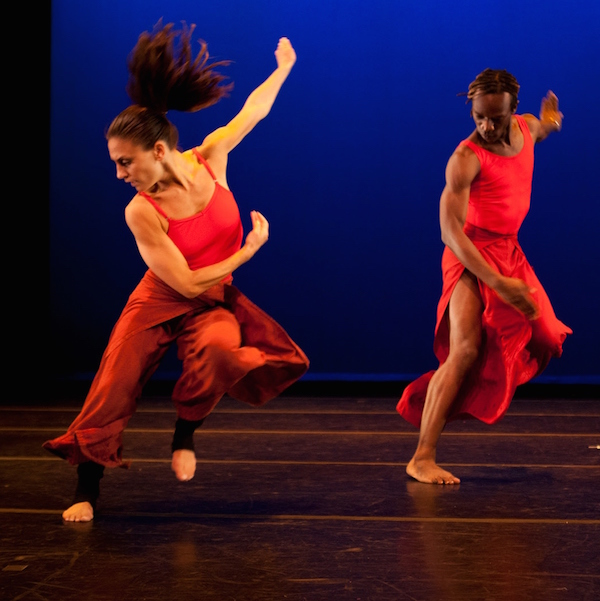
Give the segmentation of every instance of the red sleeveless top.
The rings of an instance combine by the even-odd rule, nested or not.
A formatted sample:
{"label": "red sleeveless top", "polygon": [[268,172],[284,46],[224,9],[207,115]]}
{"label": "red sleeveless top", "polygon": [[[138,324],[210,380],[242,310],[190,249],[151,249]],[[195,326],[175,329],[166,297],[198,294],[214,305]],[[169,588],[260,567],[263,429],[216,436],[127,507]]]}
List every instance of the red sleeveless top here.
{"label": "red sleeveless top", "polygon": [[[139,193],[150,202],[160,214],[168,220],[168,229],[167,234],[183,254],[187,261],[190,269],[194,270],[217,263],[229,257],[241,248],[243,236],[243,229],[237,204],[231,191],[220,185],[207,162],[196,149],[192,149],[194,153],[207,170],[213,179],[215,186],[214,192],[206,207],[198,213],[183,219],[171,219],[163,210],[150,196],[143,192]],[[230,275],[225,281],[232,280]]]}
{"label": "red sleeveless top", "polygon": [[466,224],[504,235],[516,235],[529,210],[534,162],[534,144],[527,123],[521,115],[515,115],[524,138],[524,146],[518,154],[510,157],[500,156],[482,148],[468,140],[461,141],[460,145],[466,145],[476,154],[481,166],[480,172],[471,184],[469,201],[466,219]]}

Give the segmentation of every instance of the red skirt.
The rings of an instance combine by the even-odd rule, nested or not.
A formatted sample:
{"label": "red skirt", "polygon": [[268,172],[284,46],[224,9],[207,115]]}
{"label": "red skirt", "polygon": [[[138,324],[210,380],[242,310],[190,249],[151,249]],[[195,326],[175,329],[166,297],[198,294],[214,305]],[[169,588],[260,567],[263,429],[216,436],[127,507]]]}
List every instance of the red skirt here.
{"label": "red skirt", "polygon": [[[509,406],[517,386],[525,383],[542,372],[552,357],[559,357],[562,353],[562,345],[566,337],[573,331],[556,317],[548,296],[527,260],[515,236],[501,236],[468,225],[465,231],[488,263],[503,275],[520,279],[536,290],[532,295],[539,305],[540,317],[532,321],[506,303],[490,288],[479,281],[479,291],[484,304],[482,319],[482,347],[477,361],[468,373],[449,413],[448,420],[475,418],[490,424],[502,418]],[[437,310],[437,318],[434,339],[434,352],[441,366],[449,355],[448,305],[453,291],[465,268],[447,246],[442,256],[443,289]],[[408,421],[419,428],[428,385],[435,371],[433,369],[408,385],[397,405],[397,411]]]}

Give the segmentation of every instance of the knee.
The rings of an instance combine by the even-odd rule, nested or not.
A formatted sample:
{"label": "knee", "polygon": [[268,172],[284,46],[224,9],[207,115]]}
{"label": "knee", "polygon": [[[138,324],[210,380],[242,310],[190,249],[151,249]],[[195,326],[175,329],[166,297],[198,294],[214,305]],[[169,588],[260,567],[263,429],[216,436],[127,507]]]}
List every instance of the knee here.
{"label": "knee", "polygon": [[232,320],[216,322],[207,327],[203,335],[203,341],[207,348],[217,348],[223,350],[233,350],[239,348],[242,344],[240,327],[238,323]]}
{"label": "knee", "polygon": [[465,339],[456,345],[452,352],[454,360],[465,370],[469,369],[476,361],[479,355],[480,349],[480,345],[478,340]]}
{"label": "knee", "polygon": [[215,356],[219,356],[238,349],[242,343],[240,330],[238,325],[226,322],[210,324],[206,327],[195,336],[186,336],[178,340],[178,352],[179,358],[185,362],[187,360],[200,360]]}

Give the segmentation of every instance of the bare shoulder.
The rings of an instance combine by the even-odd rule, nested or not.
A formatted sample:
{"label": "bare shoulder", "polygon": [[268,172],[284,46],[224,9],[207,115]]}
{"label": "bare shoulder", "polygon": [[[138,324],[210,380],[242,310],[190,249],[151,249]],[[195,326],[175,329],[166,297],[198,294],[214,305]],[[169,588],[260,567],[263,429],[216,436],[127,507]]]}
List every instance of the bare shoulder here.
{"label": "bare shoulder", "polygon": [[446,168],[446,176],[447,184],[454,188],[461,188],[469,186],[480,171],[481,167],[479,160],[474,151],[465,144],[461,144],[455,150],[448,161]]}
{"label": "bare shoulder", "polygon": [[540,122],[538,118],[534,115],[530,113],[525,113],[521,115],[521,116],[525,121],[531,134],[535,143],[539,135],[540,131]]}
{"label": "bare shoulder", "polygon": [[195,153],[195,151],[198,151],[200,147],[193,147],[195,148],[190,148],[186,150],[181,151],[180,155],[183,160],[189,163],[195,164],[197,161]]}
{"label": "bare shoulder", "polygon": [[222,183],[226,183],[226,173],[228,158],[228,151],[226,145],[221,143],[221,139],[220,128],[207,136],[199,147],[194,148],[208,163],[215,174],[216,178]]}
{"label": "bare shoulder", "polygon": [[228,151],[227,140],[227,127],[223,126],[213,131],[205,137],[200,146],[196,147],[196,148],[202,155],[205,159],[214,158],[221,155],[227,155]]}
{"label": "bare shoulder", "polygon": [[527,123],[529,127],[531,125],[529,124],[534,124],[539,122],[539,119],[534,115],[530,113],[522,113],[524,114],[520,115]]}
{"label": "bare shoulder", "polygon": [[219,144],[223,142],[227,134],[227,129],[225,125],[214,130],[205,137],[200,147],[204,148],[204,147],[208,148],[210,147],[214,148],[219,146]]}
{"label": "bare shoulder", "polygon": [[125,219],[128,226],[134,234],[141,228],[148,226],[153,226],[160,225],[160,221],[156,209],[144,198],[140,194],[136,194],[125,208]]}
{"label": "bare shoulder", "polygon": [[449,160],[464,161],[468,161],[477,160],[477,157],[474,151],[466,144],[460,144],[455,150],[451,156]]}
{"label": "bare shoulder", "polygon": [[125,216],[126,220],[133,219],[142,215],[147,211],[147,207],[151,204],[146,200],[139,194],[136,194],[125,207]]}

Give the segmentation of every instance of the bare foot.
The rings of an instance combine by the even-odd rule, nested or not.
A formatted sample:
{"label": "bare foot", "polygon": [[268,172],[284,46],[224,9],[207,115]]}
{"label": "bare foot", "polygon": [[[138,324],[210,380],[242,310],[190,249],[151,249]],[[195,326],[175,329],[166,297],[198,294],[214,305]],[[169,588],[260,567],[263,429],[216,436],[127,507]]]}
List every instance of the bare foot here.
{"label": "bare foot", "polygon": [[187,481],[193,478],[196,468],[196,459],[195,454],[193,451],[186,449],[180,449],[173,452],[172,457],[172,468],[178,480],[183,481]]}
{"label": "bare foot", "polygon": [[71,522],[88,522],[92,520],[94,516],[94,511],[92,505],[88,502],[80,502],[73,505],[63,512],[62,516],[64,521]]}
{"label": "bare foot", "polygon": [[449,472],[443,469],[430,459],[425,459],[417,460],[413,457],[407,466],[406,470],[407,474],[416,480],[423,483],[442,484],[460,484],[460,479],[454,476]]}

